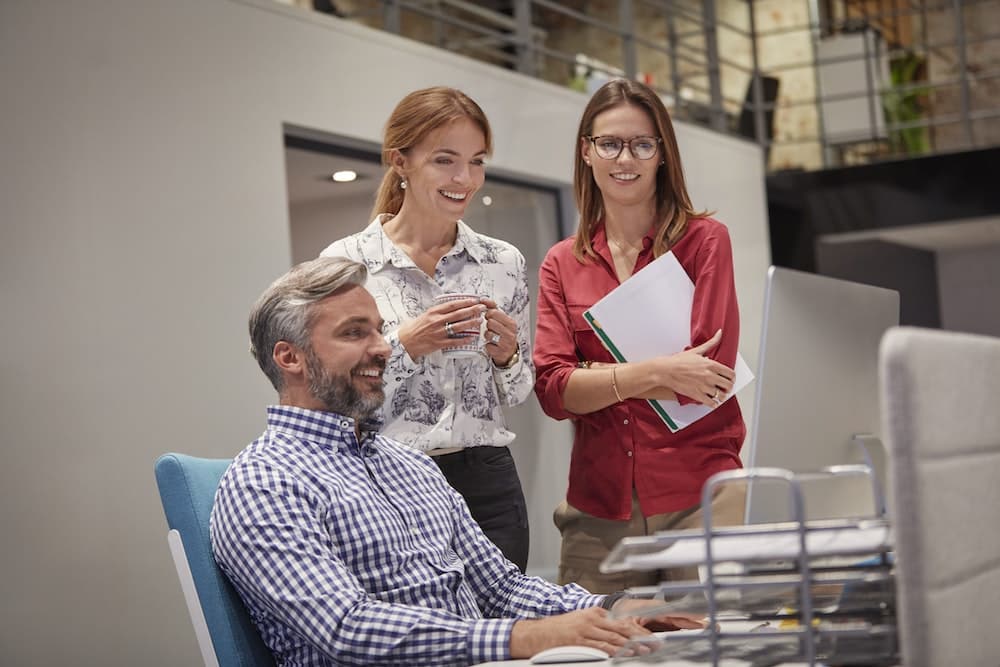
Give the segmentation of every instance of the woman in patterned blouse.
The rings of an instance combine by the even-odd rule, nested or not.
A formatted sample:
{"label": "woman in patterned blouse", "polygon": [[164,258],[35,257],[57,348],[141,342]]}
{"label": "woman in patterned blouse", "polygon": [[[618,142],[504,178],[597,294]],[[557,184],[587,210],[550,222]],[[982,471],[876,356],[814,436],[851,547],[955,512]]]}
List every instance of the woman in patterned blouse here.
{"label": "woman in patterned blouse", "polygon": [[[528,333],[528,293],[524,257],[512,244],[476,233],[461,220],[469,202],[485,181],[485,160],[492,152],[491,129],[482,109],[465,94],[452,88],[436,87],[411,92],[397,105],[385,127],[382,158],[386,171],[376,198],[372,221],[363,231],[332,243],[322,255],[347,257],[366,264],[370,276],[366,286],[374,296],[385,323],[384,335],[392,350],[384,376],[386,384],[383,433],[432,456],[453,487],[461,493],[487,536],[524,572],[528,559],[528,523],[523,491],[508,445],[515,437],[506,427],[502,407],[520,404],[531,394],[534,377]],[[451,355],[442,350],[470,340],[481,341],[481,353],[470,356]],[[435,297],[447,294],[476,295],[435,304]]]}

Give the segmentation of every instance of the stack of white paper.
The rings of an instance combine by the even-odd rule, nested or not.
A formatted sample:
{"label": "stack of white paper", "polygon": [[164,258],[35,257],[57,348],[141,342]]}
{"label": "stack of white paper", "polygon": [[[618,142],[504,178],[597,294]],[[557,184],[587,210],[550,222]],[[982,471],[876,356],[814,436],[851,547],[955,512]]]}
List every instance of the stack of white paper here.
{"label": "stack of white paper", "polygon": [[[790,560],[800,557],[802,543],[798,532],[787,533],[718,535],[712,537],[712,560],[717,561]],[[852,526],[819,530],[809,530],[806,535],[805,546],[807,555],[812,558],[858,553],[870,553],[891,547],[891,535],[889,527],[885,525],[871,526]],[[701,565],[706,561],[706,547],[704,538],[679,539],[658,553],[647,553],[628,556],[622,561],[625,569],[646,570]]]}

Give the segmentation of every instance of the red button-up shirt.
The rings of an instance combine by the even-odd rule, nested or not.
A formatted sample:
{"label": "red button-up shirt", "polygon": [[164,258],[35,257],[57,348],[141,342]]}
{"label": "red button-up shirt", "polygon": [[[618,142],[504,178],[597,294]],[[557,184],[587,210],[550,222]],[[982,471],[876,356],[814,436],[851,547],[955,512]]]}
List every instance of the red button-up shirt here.
{"label": "red button-up shirt", "polygon": [[[537,326],[533,359],[536,367],[535,390],[544,411],[555,419],[572,419],[575,431],[566,500],[573,506],[596,517],[625,521],[630,517],[633,487],[645,516],[682,510],[699,504],[702,485],[715,472],[742,467],[739,454],[747,430],[735,396],[704,417],[676,433],[671,432],[645,399],[631,399],[585,415],[570,414],[563,405],[563,392],[579,361],[615,362],[583,317],[583,312],[619,285],[603,226],[594,233],[593,246],[599,257],[582,263],[573,256],[573,237],[552,246],[540,268]],[[724,331],[720,345],[707,356],[732,368],[736,362],[739,334],[739,318],[733,271],[731,242],[725,225],[711,218],[692,219],[685,234],[671,249],[695,285],[691,324],[691,339],[694,345],[709,340],[720,327]],[[636,265],[637,272],[654,260],[651,234],[646,237]],[[681,403],[691,400],[679,395]]]}

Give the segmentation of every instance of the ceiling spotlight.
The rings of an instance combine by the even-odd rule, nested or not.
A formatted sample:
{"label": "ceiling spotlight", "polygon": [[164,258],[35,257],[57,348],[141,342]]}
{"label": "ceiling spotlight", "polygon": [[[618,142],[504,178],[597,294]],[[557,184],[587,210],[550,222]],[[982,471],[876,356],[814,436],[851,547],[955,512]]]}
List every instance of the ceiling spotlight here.
{"label": "ceiling spotlight", "polygon": [[336,182],[343,183],[355,181],[358,175],[355,171],[350,170],[336,171],[332,175],[332,180]]}
{"label": "ceiling spotlight", "polygon": [[482,202],[484,206],[490,206],[493,202],[492,197],[488,195],[484,195],[482,198]]}

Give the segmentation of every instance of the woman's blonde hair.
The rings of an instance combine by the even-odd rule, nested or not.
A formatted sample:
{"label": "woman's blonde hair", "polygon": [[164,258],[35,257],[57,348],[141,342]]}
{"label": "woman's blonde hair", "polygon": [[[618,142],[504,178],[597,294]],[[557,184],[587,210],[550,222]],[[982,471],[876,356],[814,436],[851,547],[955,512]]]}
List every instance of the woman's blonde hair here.
{"label": "woman's blonde hair", "polygon": [[383,213],[397,214],[402,206],[404,193],[400,185],[402,179],[391,166],[391,157],[394,150],[405,152],[422,141],[431,133],[447,124],[463,118],[469,118],[479,126],[484,135],[487,156],[492,154],[492,136],[488,120],[479,105],[464,93],[456,89],[438,86],[414,91],[403,98],[394,109],[385,126],[382,147],[382,164],[387,168],[377,193],[372,218]]}
{"label": "woman's blonde hair", "polygon": [[622,105],[630,105],[643,109],[650,117],[662,142],[663,161],[656,174],[656,229],[653,246],[654,257],[658,257],[668,251],[685,233],[689,218],[705,216],[709,213],[694,211],[686,187],[679,152],[671,119],[659,96],[643,83],[625,79],[617,79],[608,82],[595,92],[584,110],[577,135],[574,174],[574,191],[580,219],[573,250],[576,257],[583,262],[588,257],[597,257],[592,244],[593,233],[604,217],[603,199],[590,167],[584,162],[582,138],[591,137],[595,118],[601,113]]}

